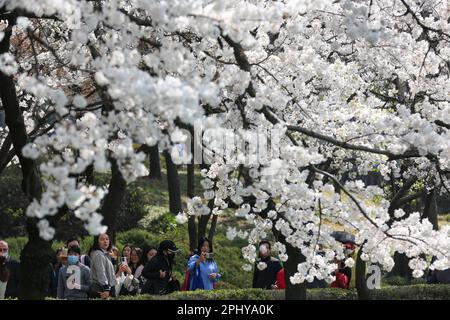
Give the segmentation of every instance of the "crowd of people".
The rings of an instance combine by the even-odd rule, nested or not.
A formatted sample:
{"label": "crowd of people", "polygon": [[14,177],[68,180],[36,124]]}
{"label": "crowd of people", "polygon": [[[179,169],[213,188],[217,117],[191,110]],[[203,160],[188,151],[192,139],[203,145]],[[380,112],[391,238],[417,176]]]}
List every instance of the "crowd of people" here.
{"label": "crowd of people", "polygon": [[[164,240],[156,247],[148,245],[141,248],[126,243],[121,252],[112,244],[107,233],[94,237],[94,244],[86,254],[82,254],[79,241],[75,239],[68,240],[65,247],[58,249],[55,254],[55,259],[49,266],[49,279],[48,296],[61,299],[76,300],[83,300],[93,298],[107,299],[121,295],[151,294],[162,295],[181,290],[211,290],[215,288],[215,284],[221,277],[211,251],[210,241],[206,238],[200,239],[198,248],[190,254],[185,270],[185,278],[182,286],[173,271],[175,254],[179,251],[173,240]],[[4,241],[0,241],[0,299],[18,297],[20,277],[19,263],[10,258],[8,244]]]}
{"label": "crowd of people", "polygon": [[[49,266],[49,281],[48,296],[61,299],[76,300],[83,300],[93,298],[106,299],[123,295],[149,294],[158,295],[163,295],[180,290],[213,290],[222,277],[212,251],[212,245],[206,237],[200,239],[197,249],[190,253],[185,265],[185,273],[183,283],[178,280],[173,271],[175,254],[180,251],[172,240],[163,240],[158,247],[146,245],[141,248],[126,243],[121,252],[111,242],[108,234],[102,234],[94,238],[94,244],[86,254],[82,254],[79,241],[75,239],[68,240],[66,246],[57,250],[55,256],[55,260]],[[252,287],[264,289],[285,289],[284,269],[281,262],[272,255],[271,242],[262,240],[259,245],[259,257],[255,264]],[[0,299],[18,297],[20,277],[20,265],[10,257],[8,244],[0,239]],[[346,289],[354,287],[354,269],[345,266],[344,261],[337,261],[338,268],[335,273],[336,279],[330,287]],[[430,272],[427,279],[429,283],[449,283],[448,275],[450,270]],[[355,243],[343,243],[343,247],[346,257],[355,257]],[[330,286],[324,281],[316,279],[311,283],[306,284],[308,288],[322,288]]]}

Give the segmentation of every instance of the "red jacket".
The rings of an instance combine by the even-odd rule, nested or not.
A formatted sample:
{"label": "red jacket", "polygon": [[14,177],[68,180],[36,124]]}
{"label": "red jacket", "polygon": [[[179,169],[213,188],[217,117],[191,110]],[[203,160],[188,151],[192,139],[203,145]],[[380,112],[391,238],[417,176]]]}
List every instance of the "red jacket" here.
{"label": "red jacket", "polygon": [[181,291],[189,291],[190,274],[188,268],[186,268],[185,271],[185,276],[183,284],[181,288]]}
{"label": "red jacket", "polygon": [[339,272],[337,272],[336,275],[336,279],[331,285],[331,287],[336,288],[348,289],[349,287],[349,280],[348,276],[343,273]]}
{"label": "red jacket", "polygon": [[285,276],[284,269],[283,267],[277,274],[277,279],[276,284],[278,289],[284,289],[286,288],[285,283],[284,274]]}

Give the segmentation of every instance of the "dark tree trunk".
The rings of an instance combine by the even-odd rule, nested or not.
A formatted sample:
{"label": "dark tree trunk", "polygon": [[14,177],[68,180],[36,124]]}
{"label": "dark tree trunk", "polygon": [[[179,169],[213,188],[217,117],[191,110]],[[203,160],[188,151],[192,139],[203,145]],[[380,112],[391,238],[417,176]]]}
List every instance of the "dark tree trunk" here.
{"label": "dark tree trunk", "polygon": [[210,249],[212,252],[213,248],[213,239],[214,237],[217,224],[218,215],[213,215],[212,220],[211,218],[211,223],[208,235],[208,239],[210,240]]}
{"label": "dark tree trunk", "polygon": [[437,213],[438,213],[437,207],[436,194],[435,189],[433,189],[426,195],[425,202],[423,218],[428,218],[428,220],[432,223],[433,227],[434,230],[438,230],[438,217]]}
{"label": "dark tree trunk", "polygon": [[358,299],[361,300],[367,300],[371,299],[370,292],[367,286],[366,273],[366,262],[361,259],[362,249],[362,245],[360,249],[358,252],[356,260],[355,275],[355,283],[358,295]]}
{"label": "dark tree trunk", "polygon": [[[198,239],[199,239],[206,236],[207,232],[207,226],[212,214],[210,213],[210,214],[201,216],[198,221]],[[214,206],[214,200],[209,200],[208,202],[208,206],[211,213]]]}
{"label": "dark tree trunk", "polygon": [[165,150],[164,155],[166,161],[167,175],[167,179],[169,195],[169,209],[171,213],[176,215],[182,211],[180,185],[177,167],[173,162],[169,153]]}
{"label": "dark tree trunk", "polygon": [[158,145],[156,144],[155,146],[149,147],[146,150],[149,157],[149,173],[148,178],[153,179],[162,180],[159,152],[158,149]]}
{"label": "dark tree trunk", "polygon": [[187,167],[187,195],[190,199],[191,198],[195,197],[195,168],[194,164],[188,164]]}
{"label": "dark tree trunk", "polygon": [[412,279],[412,270],[410,269],[408,264],[410,259],[405,255],[406,254],[396,252],[394,255],[394,260],[395,264],[390,274],[392,276],[399,276],[405,278],[409,281]]}
{"label": "dark tree trunk", "polygon": [[[10,151],[12,144],[11,136],[8,134],[3,143],[0,149],[0,175],[3,170],[8,164],[14,156],[15,155],[14,148],[13,150]],[[11,156],[11,152],[12,151],[12,158]]]}
{"label": "dark tree trunk", "polygon": [[85,171],[85,176],[86,182],[92,185],[96,184],[95,183],[95,179],[94,168],[93,164],[92,164],[88,166]]}
{"label": "dark tree trunk", "polygon": [[197,236],[197,229],[196,216],[194,215],[190,215],[188,221],[188,225],[189,241],[190,251],[194,252],[193,251],[197,248],[198,237]]}
{"label": "dark tree trunk", "polygon": [[8,152],[8,154],[2,159],[0,159],[0,176],[3,171],[13,159],[16,154],[14,149],[13,149]]}
{"label": "dark tree trunk", "polygon": [[[42,192],[42,185],[33,160],[25,158],[22,154],[22,148],[28,143],[28,137],[25,126],[23,116],[21,112],[13,79],[0,71],[0,95],[12,144],[13,145],[20,162],[23,177],[22,184],[22,190],[28,196],[30,200],[36,199],[40,199]],[[28,218],[27,223],[28,241],[21,253],[21,257],[19,291],[19,298],[28,300],[35,299],[44,299],[48,290],[49,275],[48,270],[52,252],[51,241],[44,241],[39,235],[39,231],[37,227],[35,219]],[[9,21],[9,25],[5,32],[4,37],[0,44],[0,54],[9,51],[10,41],[15,20]]]}
{"label": "dark tree trunk", "polygon": [[192,199],[195,195],[195,160],[194,155],[195,143],[194,134],[193,130],[190,130],[191,139],[190,144],[190,153],[192,158],[190,163],[187,166],[187,196]]}
{"label": "dark tree trunk", "polygon": [[[194,158],[192,158],[192,163],[187,165],[187,195],[189,199],[195,197],[195,171]],[[192,252],[196,249],[198,240],[197,225],[195,216],[190,216],[188,222],[188,226],[189,240],[190,250]],[[193,141],[191,147],[191,154],[193,154],[192,147]]]}
{"label": "dark tree trunk", "polygon": [[298,284],[291,284],[290,277],[294,275],[299,270],[297,268],[298,264],[304,262],[305,260],[304,256],[301,254],[300,249],[293,247],[288,242],[282,241],[286,247],[286,252],[288,256],[288,260],[284,263],[285,275],[284,275],[286,287],[285,292],[285,300],[306,300],[306,283]]}
{"label": "dark tree trunk", "polygon": [[210,214],[208,215],[203,215],[199,217],[198,226],[198,239],[199,239],[206,236],[207,229],[207,225],[210,219],[211,215]]}
{"label": "dark tree trunk", "polygon": [[37,220],[28,218],[27,223],[28,241],[23,249],[21,253],[20,274],[20,279],[19,298],[25,300],[40,300],[45,299],[48,291],[49,283],[49,269],[53,253],[51,245],[51,241],[44,241],[39,235],[39,231],[36,224]]}
{"label": "dark tree trunk", "polygon": [[103,215],[103,219],[102,223],[108,227],[108,234],[112,243],[116,242],[115,241],[116,226],[117,216],[125,194],[127,185],[120,171],[116,160],[112,158],[110,159],[111,165],[111,178],[108,193],[104,198],[104,201],[102,206],[101,213]]}
{"label": "dark tree trunk", "polygon": [[[391,276],[399,276],[404,278],[408,280],[409,282],[412,278],[412,271],[408,265],[410,260],[405,254],[396,252],[394,255],[394,262],[395,264],[392,270],[389,274]],[[407,217],[411,212],[411,206],[409,203],[404,206],[404,210],[406,214],[405,217]]]}

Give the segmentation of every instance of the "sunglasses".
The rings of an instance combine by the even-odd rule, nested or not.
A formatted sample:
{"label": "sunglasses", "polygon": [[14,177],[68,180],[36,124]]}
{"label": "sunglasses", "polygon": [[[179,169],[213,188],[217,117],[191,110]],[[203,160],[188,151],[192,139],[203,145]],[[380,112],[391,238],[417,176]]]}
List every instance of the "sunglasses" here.
{"label": "sunglasses", "polygon": [[5,248],[1,248],[0,251],[4,252],[8,252],[9,250]]}

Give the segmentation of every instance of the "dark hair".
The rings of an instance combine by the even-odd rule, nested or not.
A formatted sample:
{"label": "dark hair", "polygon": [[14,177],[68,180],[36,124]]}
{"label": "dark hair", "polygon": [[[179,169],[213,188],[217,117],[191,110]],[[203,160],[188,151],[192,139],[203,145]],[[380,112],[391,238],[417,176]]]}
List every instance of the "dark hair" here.
{"label": "dark hair", "polygon": [[77,241],[80,245],[80,243],[79,239],[74,237],[75,238],[69,238],[66,242],[66,247],[69,247],[69,243],[73,241]]}
{"label": "dark hair", "polygon": [[68,253],[68,254],[73,253],[78,253],[76,254],[81,255],[81,251],[80,247],[76,246],[71,246],[70,248],[69,246]]}
{"label": "dark hair", "polygon": [[[132,245],[128,243],[126,244],[125,244],[121,252],[121,256],[124,257],[124,250],[127,246],[128,247],[132,250],[133,249],[133,245]],[[131,251],[130,252],[131,254]]]}
{"label": "dark hair", "polygon": [[201,237],[199,240],[198,244],[198,248],[197,249],[199,255],[201,253],[201,249],[204,243],[207,242],[208,242],[208,243],[210,247],[210,252],[212,252],[212,248],[210,240],[206,237]]}
{"label": "dark hair", "polygon": [[[100,250],[101,250],[100,246],[99,245],[99,237],[104,234],[99,234],[101,235],[94,236],[94,242],[92,248],[93,251]],[[112,244],[111,240],[110,240],[108,248],[107,247],[106,251],[110,251],[113,245]],[[108,237],[109,239],[109,235],[105,233]]]}
{"label": "dark hair", "polygon": [[[128,263],[129,266],[131,270],[133,275],[134,275],[138,267],[142,265],[142,251],[140,248],[136,247],[132,247],[130,253],[130,260]],[[136,268],[134,265],[131,261],[131,255],[133,252],[134,251],[135,251],[139,259],[136,265]]]}
{"label": "dark hair", "polygon": [[271,250],[271,243],[267,240],[262,240],[262,242],[261,240],[259,244],[258,248],[259,247],[264,244],[267,244],[270,250]]}
{"label": "dark hair", "polygon": [[91,246],[88,251],[88,255],[90,258],[91,253],[94,251],[94,246]]}
{"label": "dark hair", "polygon": [[156,247],[151,245],[144,245],[142,251],[142,256],[141,261],[144,266],[145,266],[148,261],[148,253],[152,250],[158,251]]}

